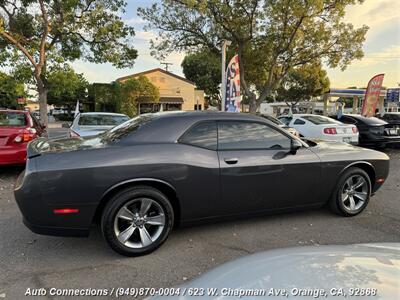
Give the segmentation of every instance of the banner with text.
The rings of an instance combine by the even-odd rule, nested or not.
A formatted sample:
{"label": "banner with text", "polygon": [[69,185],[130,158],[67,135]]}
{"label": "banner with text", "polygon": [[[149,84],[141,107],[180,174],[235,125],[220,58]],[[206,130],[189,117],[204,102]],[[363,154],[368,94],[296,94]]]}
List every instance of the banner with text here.
{"label": "banner with text", "polygon": [[235,55],[231,60],[228,65],[226,72],[226,86],[225,107],[225,111],[230,112],[240,112],[241,110],[240,80],[239,59],[238,55]]}
{"label": "banner with text", "polygon": [[371,117],[375,115],[375,111],[377,106],[379,102],[380,93],[384,76],[384,74],[380,74],[375,76],[369,81],[365,95],[365,97],[363,103],[362,110],[361,114],[366,117]]}

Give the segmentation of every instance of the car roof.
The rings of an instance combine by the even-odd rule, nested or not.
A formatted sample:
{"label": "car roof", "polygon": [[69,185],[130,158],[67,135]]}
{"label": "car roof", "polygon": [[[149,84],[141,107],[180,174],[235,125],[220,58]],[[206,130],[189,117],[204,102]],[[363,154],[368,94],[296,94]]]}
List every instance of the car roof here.
{"label": "car roof", "polygon": [[105,115],[122,116],[127,116],[124,114],[119,113],[103,112],[83,112],[85,113],[80,113],[80,115]]}
{"label": "car roof", "polygon": [[222,120],[241,121],[254,121],[271,124],[276,127],[279,127],[267,119],[248,113],[237,113],[214,111],[175,111],[173,112],[162,112],[145,114],[139,115],[143,117],[147,116],[151,116],[151,121],[141,127],[141,129],[136,131],[133,138],[127,137],[125,142],[133,142],[137,143],[146,142],[176,142],[182,134],[193,125],[199,122],[206,121],[217,121]]}

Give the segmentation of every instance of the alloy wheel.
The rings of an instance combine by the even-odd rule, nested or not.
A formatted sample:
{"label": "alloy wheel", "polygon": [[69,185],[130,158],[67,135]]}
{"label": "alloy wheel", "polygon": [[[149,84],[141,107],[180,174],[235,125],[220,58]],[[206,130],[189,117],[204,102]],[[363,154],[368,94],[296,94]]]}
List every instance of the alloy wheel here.
{"label": "alloy wheel", "polygon": [[161,235],[166,223],[166,219],[164,210],[158,202],[149,198],[140,198],[129,201],[118,210],[114,220],[114,233],[120,243],[129,248],[143,248],[147,247],[157,240]]}
{"label": "alloy wheel", "polygon": [[368,197],[368,184],[366,180],[363,176],[359,175],[351,175],[345,182],[342,189],[341,199],[345,209],[350,212],[354,212],[362,208],[366,201]]}

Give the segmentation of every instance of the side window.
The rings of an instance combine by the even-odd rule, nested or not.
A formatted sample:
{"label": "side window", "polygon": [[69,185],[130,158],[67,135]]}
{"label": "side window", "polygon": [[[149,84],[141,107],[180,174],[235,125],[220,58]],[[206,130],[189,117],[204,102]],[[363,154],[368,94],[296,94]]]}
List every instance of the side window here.
{"label": "side window", "polygon": [[296,119],[294,123],[292,124],[297,125],[304,125],[305,123],[306,122],[300,119]]}
{"label": "side window", "polygon": [[276,130],[264,124],[249,122],[226,121],[226,122],[218,122],[218,150],[234,150],[257,149],[289,149],[291,141],[290,138]]}
{"label": "side window", "polygon": [[217,127],[216,122],[212,121],[213,122],[202,122],[192,127],[187,131],[183,135],[179,140],[180,143],[192,145],[213,150],[217,150]]}

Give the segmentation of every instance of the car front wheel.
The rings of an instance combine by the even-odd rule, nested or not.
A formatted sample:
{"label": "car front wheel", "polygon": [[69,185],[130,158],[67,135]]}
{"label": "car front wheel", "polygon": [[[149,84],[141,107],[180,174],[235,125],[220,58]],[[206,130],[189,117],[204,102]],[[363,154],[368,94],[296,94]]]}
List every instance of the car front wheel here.
{"label": "car front wheel", "polygon": [[344,172],[344,173],[339,181],[332,198],[331,199],[329,204],[332,211],[340,215],[348,217],[350,216],[354,216],[362,212],[368,204],[371,194],[371,182],[367,173],[359,168],[351,168]]}
{"label": "car front wheel", "polygon": [[167,238],[172,228],[174,221],[174,215],[172,207],[166,196],[156,189],[145,186],[138,186],[123,190],[115,195],[108,203],[103,212],[101,224],[103,235],[111,248],[120,254],[127,256],[137,256],[146,254],[151,252],[158,248]]}

